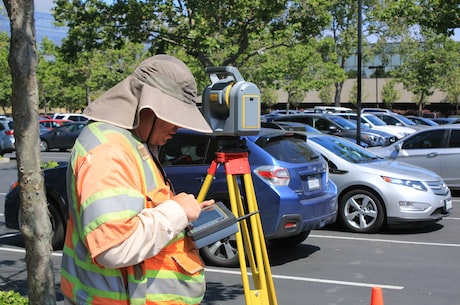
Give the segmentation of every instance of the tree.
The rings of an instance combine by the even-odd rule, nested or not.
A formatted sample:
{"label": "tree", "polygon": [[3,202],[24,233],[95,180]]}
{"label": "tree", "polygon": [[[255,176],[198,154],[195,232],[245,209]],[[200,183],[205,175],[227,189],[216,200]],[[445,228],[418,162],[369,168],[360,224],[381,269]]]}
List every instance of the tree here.
{"label": "tree", "polygon": [[401,95],[399,91],[395,89],[395,85],[396,81],[393,79],[384,84],[381,94],[382,101],[386,109],[392,109],[392,106],[395,101],[399,99]]}
{"label": "tree", "polygon": [[445,72],[441,77],[440,81],[439,88],[446,93],[446,100],[455,106],[455,114],[460,114],[459,110],[460,106],[460,56],[459,58],[460,50],[460,42],[456,42],[452,40],[448,40],[446,43],[446,60],[448,64],[444,66],[446,67]]}
{"label": "tree", "polygon": [[424,107],[429,96],[433,95],[434,90],[439,83],[440,79],[447,67],[448,63],[446,62],[447,52],[444,46],[446,42],[446,38],[438,35],[432,35],[432,33],[425,32],[426,34],[422,36],[422,40],[418,41],[413,39],[408,39],[403,43],[401,43],[402,64],[394,73],[397,80],[401,82],[406,90],[413,93],[418,109],[419,114],[421,115]]}
{"label": "tree", "polygon": [[[354,81],[349,93],[349,103],[356,107],[358,100],[358,84],[357,80],[355,81]],[[368,94],[363,93],[362,95],[362,99],[366,99],[368,95]]]}
{"label": "tree", "polygon": [[[323,37],[330,37],[334,43],[334,47],[329,50],[329,55],[331,62],[338,63],[339,67],[345,71],[347,69],[348,59],[357,53],[358,39],[358,2],[353,0],[332,0],[326,2],[328,11],[332,17],[332,21],[330,25],[323,33]],[[378,2],[373,0],[362,1],[362,10],[364,17],[362,18],[363,28],[367,29],[371,19],[368,17],[371,16]],[[335,81],[335,86],[334,105],[339,107],[341,102],[340,98],[345,79]],[[368,44],[366,38],[369,33],[363,33],[363,39],[362,43],[363,49],[363,55],[362,60],[366,61],[367,56],[369,56]],[[356,71],[347,71],[350,77],[356,77]]]}
{"label": "tree", "polygon": [[382,1],[384,10],[381,11],[380,19],[394,25],[404,25],[404,29],[411,26],[421,27],[424,29],[432,30],[439,34],[450,36],[454,35],[454,29],[460,27],[460,12],[458,0],[401,0],[397,1],[391,0]]}
{"label": "tree", "polygon": [[333,103],[333,99],[335,90],[334,90],[333,86],[329,85],[330,86],[326,86],[320,89],[318,94],[321,101],[323,103],[327,105],[329,105]]}
{"label": "tree", "polygon": [[9,37],[6,32],[0,32],[0,105],[3,109],[3,113],[6,114],[6,108],[11,107],[11,88],[12,84],[11,75],[10,69],[8,65],[8,59]]}
{"label": "tree", "polygon": [[140,61],[144,58],[146,53],[144,45],[127,42],[118,50],[108,49],[95,49],[91,51],[81,52],[70,62],[66,60],[66,54],[62,52],[62,49],[47,39],[43,39],[40,50],[40,60],[38,70],[38,75],[40,92],[41,104],[56,107],[64,108],[69,112],[79,112],[87,105],[105,91],[120,81],[129,74]]}
{"label": "tree", "polygon": [[43,175],[40,166],[40,153],[38,141],[39,137],[38,114],[38,88],[36,76],[37,58],[36,39],[34,26],[34,0],[3,0],[10,20],[11,38],[8,60],[12,77],[12,99],[13,117],[15,124],[16,153],[21,207],[20,211],[22,220],[21,231],[24,238],[26,253],[25,259],[27,267],[29,305],[50,305],[56,303],[53,271],[51,257],[51,242],[52,230],[48,214]]}
{"label": "tree", "polygon": [[261,89],[261,104],[266,106],[270,111],[271,109],[271,107],[277,103],[278,96],[277,95],[275,90],[271,88],[265,88]]}
{"label": "tree", "polygon": [[258,84],[263,88],[272,88],[277,90],[281,89],[287,92],[286,109],[289,110],[291,104],[296,105],[302,102],[307,92],[313,90],[319,90],[324,87],[332,85],[335,81],[346,79],[343,70],[339,68],[337,64],[323,60],[322,48],[325,42],[311,39],[307,42],[294,42],[288,46],[266,50],[260,56],[252,58],[247,62],[246,71],[250,76],[252,81]]}
{"label": "tree", "polygon": [[202,0],[194,1],[117,1],[111,6],[100,0],[75,1],[57,0],[54,15],[58,22],[69,27],[69,39],[62,44],[68,54],[76,54],[99,47],[113,46],[117,48],[124,44],[123,37],[133,42],[145,43],[153,54],[168,52],[187,56],[185,62],[199,62],[202,71],[207,66],[233,65],[240,68],[245,65],[250,58],[259,56],[263,51],[284,46],[295,37],[299,41],[304,41],[308,38],[317,36],[329,20],[325,7],[321,2],[310,0],[295,2],[284,0],[235,0],[213,1]]}

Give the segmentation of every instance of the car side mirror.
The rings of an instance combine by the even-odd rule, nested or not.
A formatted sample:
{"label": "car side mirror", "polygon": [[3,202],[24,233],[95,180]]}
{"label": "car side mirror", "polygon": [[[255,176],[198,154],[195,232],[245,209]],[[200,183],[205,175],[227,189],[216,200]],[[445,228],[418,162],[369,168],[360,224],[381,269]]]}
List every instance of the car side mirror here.
{"label": "car side mirror", "polygon": [[399,152],[402,148],[403,144],[404,143],[397,143],[399,144],[395,145],[395,150]]}
{"label": "car side mirror", "polygon": [[333,132],[338,132],[336,131],[340,132],[342,130],[339,130],[336,126],[332,125],[331,124],[328,128],[328,131]]}

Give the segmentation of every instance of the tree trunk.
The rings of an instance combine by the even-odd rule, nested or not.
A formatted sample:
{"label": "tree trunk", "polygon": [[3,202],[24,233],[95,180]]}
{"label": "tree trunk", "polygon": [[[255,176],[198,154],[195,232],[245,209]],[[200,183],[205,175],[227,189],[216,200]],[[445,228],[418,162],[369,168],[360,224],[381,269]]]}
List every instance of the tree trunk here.
{"label": "tree trunk", "polygon": [[340,107],[341,101],[341,99],[340,98],[343,87],[344,82],[336,82],[335,85],[334,106],[336,107]]}
{"label": "tree trunk", "polygon": [[36,71],[38,59],[37,53],[34,20],[34,0],[3,0],[10,19],[11,33],[10,50],[8,59],[12,75],[12,99],[13,119],[15,123],[15,131],[16,151],[21,207],[20,211],[22,220],[21,231],[24,238],[26,253],[26,260],[28,279],[28,296],[30,305],[51,305],[56,303],[53,268],[51,258],[52,249],[51,244],[52,230],[48,214],[47,203],[44,188],[44,180],[41,168],[41,157],[39,147],[38,100],[38,88],[36,76]]}

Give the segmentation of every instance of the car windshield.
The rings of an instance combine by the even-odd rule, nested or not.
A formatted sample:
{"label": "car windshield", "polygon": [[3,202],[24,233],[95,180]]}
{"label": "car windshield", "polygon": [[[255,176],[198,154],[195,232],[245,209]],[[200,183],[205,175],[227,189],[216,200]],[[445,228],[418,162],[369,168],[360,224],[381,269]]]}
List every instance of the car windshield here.
{"label": "car windshield", "polygon": [[366,115],[365,118],[373,124],[377,126],[383,126],[388,125],[385,122],[376,116],[372,115]]}
{"label": "car windshield", "polygon": [[416,125],[413,121],[401,115],[397,115],[397,118],[401,121],[405,123],[407,125]]}
{"label": "car windshield", "polygon": [[319,158],[319,154],[318,154],[309,147],[304,138],[302,138],[291,136],[285,136],[283,137],[279,137],[273,138],[269,141],[264,143],[257,143],[273,157],[281,161],[293,163],[305,163]]}
{"label": "car windshield", "polygon": [[335,154],[343,159],[352,163],[358,163],[369,162],[375,160],[379,160],[383,158],[347,140],[337,137],[320,136],[318,137],[312,137],[308,139],[313,141]]}
{"label": "car windshield", "polygon": [[329,118],[343,129],[350,130],[355,130],[357,129],[357,125],[352,121],[351,121],[339,116],[332,116]]}

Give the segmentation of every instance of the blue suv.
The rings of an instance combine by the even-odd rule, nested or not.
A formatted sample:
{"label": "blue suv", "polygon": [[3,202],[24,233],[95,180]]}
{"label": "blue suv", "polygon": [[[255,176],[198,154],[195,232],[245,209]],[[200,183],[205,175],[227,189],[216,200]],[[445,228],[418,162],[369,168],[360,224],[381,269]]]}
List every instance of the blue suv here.
{"label": "blue suv", "polygon": [[[312,229],[316,229],[335,222],[337,209],[337,188],[328,175],[328,166],[324,159],[307,145],[305,136],[281,130],[263,129],[257,135],[241,137],[248,155],[253,182],[265,237],[275,246],[294,246],[304,241]],[[210,165],[216,156],[216,152],[226,147],[222,143],[222,137],[203,134],[180,129],[175,136],[160,148],[158,157],[168,177],[172,182],[176,192],[187,192],[197,195],[200,191]],[[65,182],[66,163],[55,168],[45,170],[45,184],[50,213],[51,222],[54,230],[53,247],[58,250],[63,244],[68,212]],[[239,265],[236,243],[234,236],[200,249],[200,253],[208,265],[234,267]],[[16,182],[5,197],[5,223],[8,228],[18,229],[19,191]],[[207,193],[207,197],[222,201],[229,206],[228,188],[224,166],[219,166]],[[244,189],[241,194],[244,198]]]}
{"label": "blue suv", "polygon": [[[251,168],[254,187],[265,237],[275,246],[294,246],[304,241],[311,230],[320,228],[335,221],[337,208],[337,188],[329,178],[327,162],[309,147],[304,136],[290,132],[270,129],[262,129],[257,135],[241,137],[245,142]],[[228,139],[222,136],[208,135],[180,129],[177,134],[159,150],[159,160],[174,185],[176,192],[185,192],[198,194],[206,177],[209,166],[216,157],[215,152],[240,148],[225,147]],[[238,264],[237,250],[235,240],[231,238],[201,249],[201,255],[208,264],[231,267]],[[229,206],[228,188],[224,166],[217,170],[206,197],[222,201]]]}

